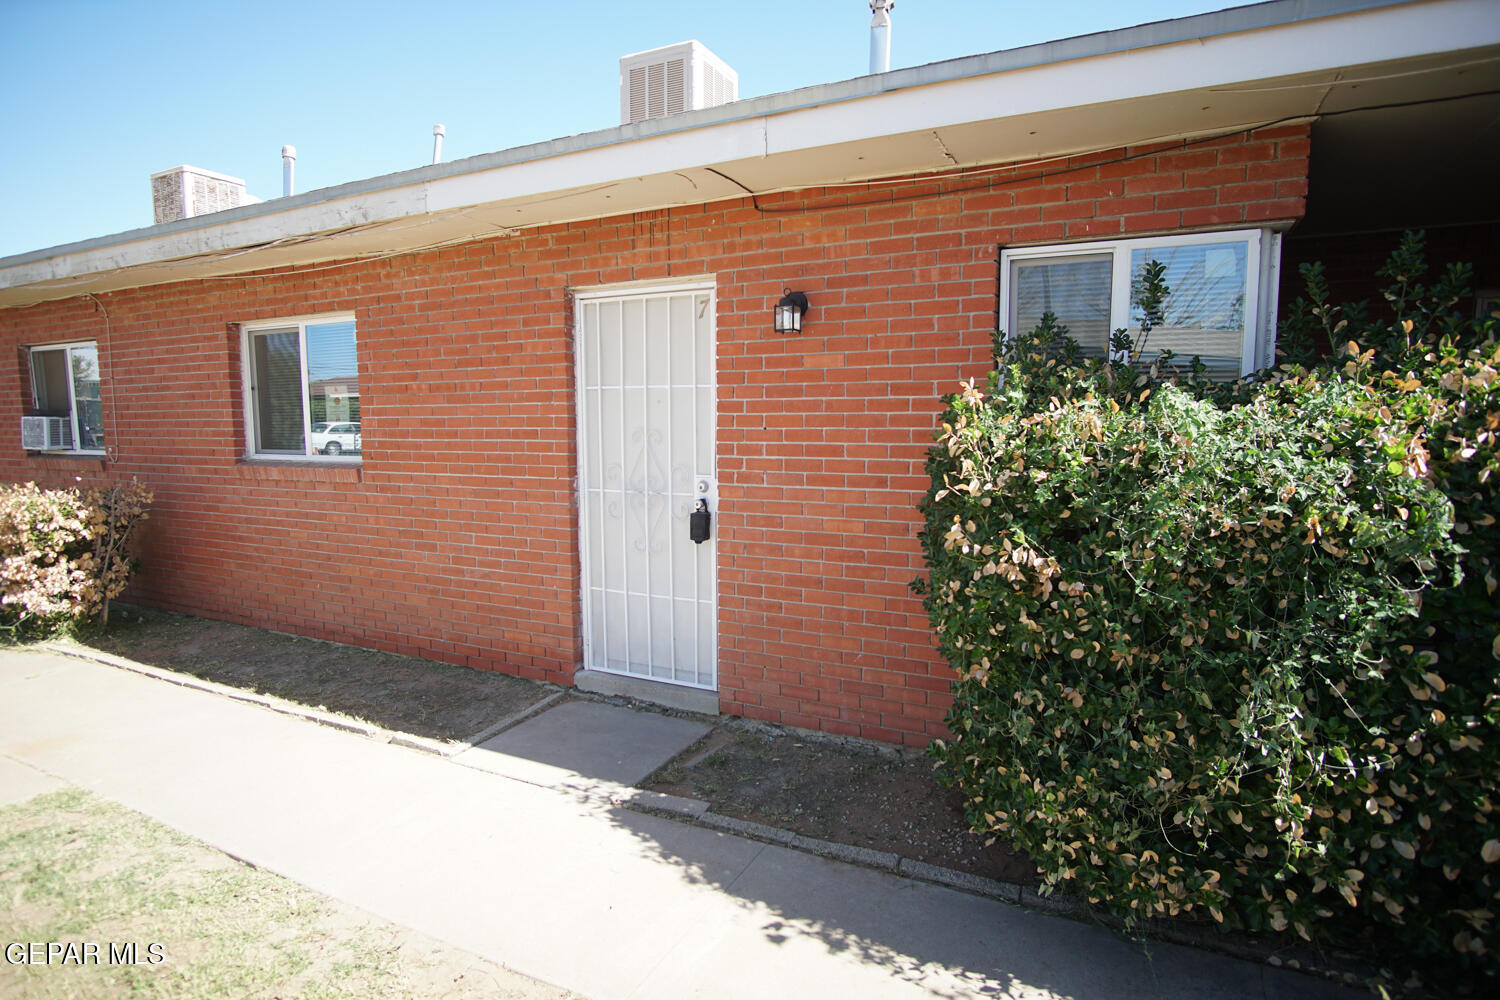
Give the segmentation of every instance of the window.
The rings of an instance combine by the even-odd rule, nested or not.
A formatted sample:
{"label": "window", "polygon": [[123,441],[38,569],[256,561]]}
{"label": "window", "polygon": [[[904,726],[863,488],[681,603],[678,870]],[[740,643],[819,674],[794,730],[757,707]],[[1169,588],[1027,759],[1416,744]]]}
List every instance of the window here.
{"label": "window", "polygon": [[[1104,357],[1110,354],[1112,332],[1123,329],[1148,359],[1169,348],[1184,362],[1200,357],[1211,375],[1230,379],[1269,365],[1273,346],[1277,269],[1280,247],[1279,234],[1258,230],[1210,234],[1198,234],[1008,250],[1002,253],[1001,302],[1008,333],[1033,330],[1045,312],[1052,312],[1088,356]],[[1141,313],[1131,293],[1135,282],[1149,261],[1162,262],[1170,293],[1164,305],[1163,322],[1141,340]]]}
{"label": "window", "polygon": [[1489,288],[1479,290],[1475,296],[1475,319],[1481,321],[1492,316],[1500,316],[1500,289]]}
{"label": "window", "polygon": [[103,454],[105,449],[100,369],[97,345],[93,343],[71,344],[31,348],[29,356],[33,408],[29,415],[56,418],[59,423],[47,431],[45,439],[52,446],[44,449],[89,454]]}
{"label": "window", "polygon": [[354,318],[347,317],[284,321],[245,327],[244,337],[248,455],[272,459],[320,456],[331,460],[358,461],[361,455],[360,395]]}

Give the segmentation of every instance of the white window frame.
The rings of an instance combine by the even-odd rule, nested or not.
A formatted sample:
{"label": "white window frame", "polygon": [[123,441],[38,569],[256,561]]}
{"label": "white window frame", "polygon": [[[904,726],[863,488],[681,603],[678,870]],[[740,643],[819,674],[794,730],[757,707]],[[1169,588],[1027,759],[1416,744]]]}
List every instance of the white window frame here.
{"label": "white window frame", "polygon": [[[362,454],[348,455],[326,455],[310,450],[311,420],[308,404],[307,326],[327,323],[350,322],[355,324],[356,364],[358,368],[358,320],[353,312],[339,312],[296,316],[241,324],[241,360],[245,442],[244,455],[247,460],[271,462],[319,463],[334,465],[357,465],[362,463]],[[301,379],[300,396],[302,412],[304,451],[301,455],[278,452],[261,452],[256,450],[257,414],[253,340],[256,334],[297,329]]]}
{"label": "white window frame", "polygon": [[[36,345],[27,348],[26,368],[32,408],[38,411],[42,409],[38,397],[33,356],[39,353],[54,351],[64,351],[67,390],[69,417],[73,447],[68,449],[48,449],[51,454],[72,454],[94,456],[106,455],[106,449],[86,449],[78,446],[81,436],[76,389],[72,375],[72,350],[80,348],[93,348],[98,359],[98,345],[96,341],[73,341],[64,343]],[[102,359],[98,361],[101,386],[103,380]],[[103,407],[101,392],[101,420]]]}
{"label": "white window frame", "polygon": [[1242,376],[1273,365],[1281,247],[1281,233],[1271,229],[1244,229],[1232,231],[1183,233],[1086,242],[1010,248],[1001,251],[1000,284],[1000,314],[1006,335],[1011,338],[1022,332],[1013,330],[1012,263],[1017,261],[1105,254],[1112,254],[1111,292],[1109,333],[1131,327],[1130,307],[1131,259],[1133,251],[1148,247],[1247,244],[1246,324],[1240,354]]}

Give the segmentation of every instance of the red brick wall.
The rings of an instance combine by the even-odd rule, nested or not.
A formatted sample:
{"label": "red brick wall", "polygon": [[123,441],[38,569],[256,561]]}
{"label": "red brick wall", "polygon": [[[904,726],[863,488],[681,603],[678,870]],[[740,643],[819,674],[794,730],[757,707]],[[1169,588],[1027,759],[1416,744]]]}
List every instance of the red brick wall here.
{"label": "red brick wall", "polygon": [[[949,681],[909,582],[922,572],[915,507],[927,484],[922,465],[943,394],[987,370],[996,312],[998,246],[1295,219],[1304,210],[1308,131],[1296,126],[1190,144],[1166,143],[1013,168],[741,200],[561,226],[400,257],[116,292],[88,298],[0,311],[0,340],[10,347],[82,339],[100,342],[108,428],[118,452],[110,462],[26,456],[13,435],[0,435],[0,478],[48,483],[139,476],[158,491],[134,598],[153,605],[569,684],[581,657],[569,288],[714,273],[718,290],[720,649],[721,707],[729,713],[916,745],[941,732]],[[364,435],[362,468],[294,468],[244,463],[237,324],[335,310],[357,314]],[[813,306],[803,336],[785,339],[769,331],[769,310],[786,286],[807,292]],[[13,428],[27,390],[23,365],[8,367],[2,417]]]}

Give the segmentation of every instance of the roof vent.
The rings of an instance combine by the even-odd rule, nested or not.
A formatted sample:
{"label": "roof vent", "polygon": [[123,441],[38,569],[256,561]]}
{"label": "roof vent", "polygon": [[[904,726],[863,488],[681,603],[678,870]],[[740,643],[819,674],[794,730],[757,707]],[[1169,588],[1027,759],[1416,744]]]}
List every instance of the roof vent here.
{"label": "roof vent", "polygon": [[621,97],[621,123],[628,124],[728,103],[737,99],[737,73],[702,44],[694,40],[625,56],[620,61]]}
{"label": "roof vent", "polygon": [[157,224],[210,213],[259,202],[259,198],[247,194],[244,180],[196,167],[182,165],[151,174],[154,217]]}

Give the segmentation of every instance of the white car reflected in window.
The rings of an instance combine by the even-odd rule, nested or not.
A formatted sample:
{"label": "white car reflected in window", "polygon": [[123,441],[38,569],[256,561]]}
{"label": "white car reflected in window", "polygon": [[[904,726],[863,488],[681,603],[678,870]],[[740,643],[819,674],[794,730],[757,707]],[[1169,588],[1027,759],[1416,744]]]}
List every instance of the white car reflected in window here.
{"label": "white car reflected in window", "polygon": [[336,456],[343,454],[359,455],[361,451],[361,435],[359,423],[320,423],[312,424],[310,430],[310,441],[313,451],[323,455]]}

